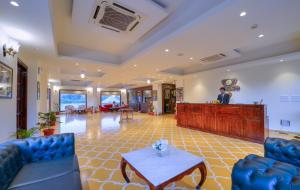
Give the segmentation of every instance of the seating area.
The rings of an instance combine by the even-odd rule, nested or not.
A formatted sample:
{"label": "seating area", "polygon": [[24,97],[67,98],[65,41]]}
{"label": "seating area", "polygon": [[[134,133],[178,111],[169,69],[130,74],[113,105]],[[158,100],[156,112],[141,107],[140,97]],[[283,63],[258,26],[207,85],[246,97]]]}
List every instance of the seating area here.
{"label": "seating area", "polygon": [[59,135],[55,135],[48,137],[29,138],[24,140],[17,140],[5,143],[0,145],[0,189],[3,190],[7,189],[12,190],[29,190],[52,189],[67,189],[80,190],[82,189],[80,177],[80,171],[77,158],[75,151],[74,134],[63,134]]}
{"label": "seating area", "polygon": [[275,189],[280,189],[289,190],[300,189],[300,141],[294,140],[287,140],[276,138],[269,138],[265,140],[264,149],[264,157],[259,156],[252,154],[240,160],[234,165],[232,173],[232,190],[241,190],[264,189],[268,190]]}
{"label": "seating area", "polygon": [[0,0],[0,190],[196,190],[300,190],[300,0],[6,0]]}

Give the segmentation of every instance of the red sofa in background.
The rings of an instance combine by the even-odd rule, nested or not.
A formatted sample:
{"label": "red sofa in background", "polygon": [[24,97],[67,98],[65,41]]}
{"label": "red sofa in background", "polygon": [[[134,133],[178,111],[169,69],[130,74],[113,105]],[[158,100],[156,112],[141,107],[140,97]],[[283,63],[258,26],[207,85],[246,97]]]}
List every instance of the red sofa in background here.
{"label": "red sofa in background", "polygon": [[99,107],[99,111],[104,112],[110,112],[113,105],[111,104],[106,104],[108,105],[100,106]]}

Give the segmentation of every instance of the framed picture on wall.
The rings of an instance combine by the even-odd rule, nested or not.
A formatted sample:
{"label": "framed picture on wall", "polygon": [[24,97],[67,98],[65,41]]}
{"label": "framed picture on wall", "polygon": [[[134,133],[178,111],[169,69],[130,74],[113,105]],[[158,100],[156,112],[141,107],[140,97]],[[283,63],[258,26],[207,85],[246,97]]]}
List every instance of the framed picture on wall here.
{"label": "framed picture on wall", "polygon": [[40,83],[41,82],[37,81],[37,100],[40,100]]}
{"label": "framed picture on wall", "polygon": [[0,98],[11,99],[12,97],[13,77],[13,69],[10,67],[1,62],[0,63]]}

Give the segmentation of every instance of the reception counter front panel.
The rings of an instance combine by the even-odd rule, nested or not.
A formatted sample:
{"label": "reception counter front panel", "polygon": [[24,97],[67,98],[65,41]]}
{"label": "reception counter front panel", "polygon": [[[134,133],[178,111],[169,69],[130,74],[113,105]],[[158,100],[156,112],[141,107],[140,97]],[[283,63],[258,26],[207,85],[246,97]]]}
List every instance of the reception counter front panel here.
{"label": "reception counter front panel", "polygon": [[194,129],[230,137],[237,138],[254,142],[263,143],[265,139],[268,135],[268,129],[266,111],[266,105],[254,105],[232,104],[225,105],[219,104],[200,104],[178,103],[177,106],[177,125],[181,127],[191,128]]}

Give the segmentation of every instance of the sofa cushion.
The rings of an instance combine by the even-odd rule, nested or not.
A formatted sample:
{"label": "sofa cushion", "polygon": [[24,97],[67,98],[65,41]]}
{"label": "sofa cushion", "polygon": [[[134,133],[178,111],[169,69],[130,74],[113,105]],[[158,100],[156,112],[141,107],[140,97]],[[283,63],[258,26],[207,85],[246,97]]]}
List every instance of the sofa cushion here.
{"label": "sofa cushion", "polygon": [[[78,161],[76,155],[68,157],[67,157],[63,159],[47,161],[37,162],[24,165],[23,167],[17,175],[10,185],[8,189],[15,189],[29,187],[34,188],[35,184],[39,185],[40,184],[47,184],[49,180],[59,181],[59,183],[67,183],[67,181],[60,181],[56,178],[64,178],[65,175],[73,177],[73,174],[70,174],[75,172],[79,173]],[[75,181],[71,181],[72,184],[72,182],[76,183]],[[79,180],[80,182],[80,177]]]}
{"label": "sofa cushion", "polygon": [[263,190],[300,190],[300,169],[293,165],[286,163],[281,162],[268,158],[262,157],[255,155],[250,155],[243,159],[238,161],[234,166],[232,174],[232,190],[252,190],[256,189]]}
{"label": "sofa cushion", "polygon": [[288,140],[277,138],[267,138],[264,145],[265,155],[265,157],[274,159],[283,162],[289,163],[297,166],[300,167],[300,141],[296,140]]}
{"label": "sofa cushion", "polygon": [[5,145],[0,145],[0,190],[2,190],[6,189],[13,180],[19,171],[22,167],[22,162],[20,158],[20,152],[17,146],[11,144],[7,144]]}
{"label": "sofa cushion", "polygon": [[74,155],[75,150],[74,143],[74,134],[70,133],[64,133],[66,134],[52,135],[48,137],[41,137],[29,138],[22,140],[16,140],[12,142],[12,144],[16,144],[20,150],[22,157],[23,163],[25,164],[29,163],[34,162],[46,161],[59,159],[70,156]]}

